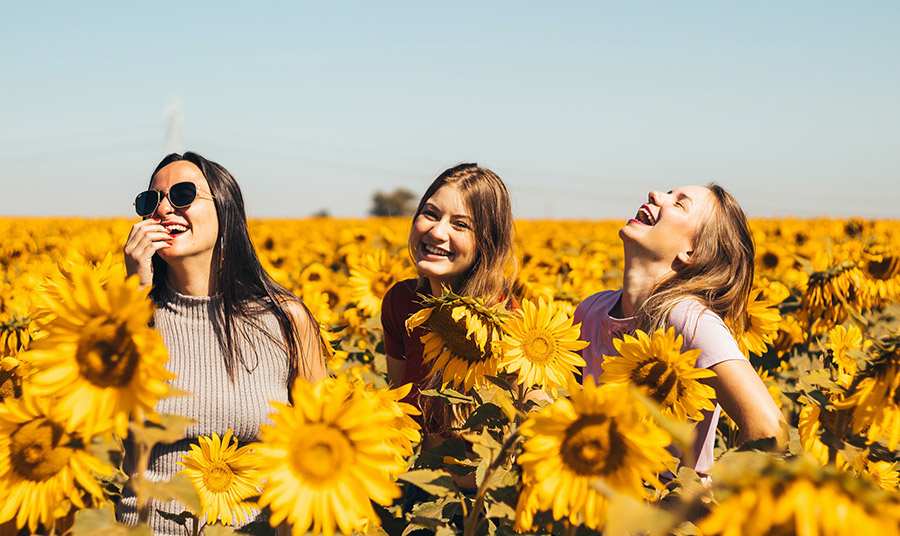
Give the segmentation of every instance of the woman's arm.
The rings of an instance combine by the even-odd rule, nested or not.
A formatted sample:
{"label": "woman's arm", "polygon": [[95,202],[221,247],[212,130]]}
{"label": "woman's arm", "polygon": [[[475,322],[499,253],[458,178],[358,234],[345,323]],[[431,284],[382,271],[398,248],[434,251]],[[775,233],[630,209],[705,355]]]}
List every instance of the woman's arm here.
{"label": "woman's arm", "polygon": [[311,313],[298,301],[290,300],[284,305],[293,322],[300,353],[295,373],[297,378],[302,378],[311,383],[315,383],[327,376],[324,354],[324,343],[319,332],[318,326]]}
{"label": "woman's arm", "polygon": [[710,367],[718,376],[703,380],[715,389],[718,401],[724,410],[735,422],[739,428],[738,445],[748,441],[774,437],[780,447],[786,446],[788,440],[787,425],[782,413],[773,400],[765,385],[747,359],[733,359],[719,363]]}
{"label": "woman's arm", "polygon": [[400,386],[406,366],[406,360],[395,358],[389,355],[386,356],[387,366],[387,376],[390,387],[395,388]]}
{"label": "woman's arm", "polygon": [[781,447],[788,442],[786,423],[782,413],[773,400],[765,385],[739,347],[731,333],[720,317],[697,302],[689,300],[675,306],[670,315],[670,323],[683,335],[687,346],[702,350],[695,366],[712,370],[718,376],[702,380],[714,388],[720,405],[739,427],[738,443],[765,438],[775,438]]}

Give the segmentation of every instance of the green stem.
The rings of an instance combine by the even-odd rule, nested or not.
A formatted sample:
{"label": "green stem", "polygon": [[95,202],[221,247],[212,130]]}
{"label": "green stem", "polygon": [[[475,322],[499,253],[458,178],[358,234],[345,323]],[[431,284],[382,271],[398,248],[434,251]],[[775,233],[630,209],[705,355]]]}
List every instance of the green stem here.
{"label": "green stem", "polygon": [[516,423],[515,421],[516,427],[517,428],[521,425],[524,419],[525,404],[525,400],[527,395],[527,390],[523,382],[517,385]]}
{"label": "green stem", "polygon": [[465,516],[464,529],[463,536],[474,536],[479,524],[479,518],[484,505],[484,500],[492,475],[502,464],[503,460],[509,456],[503,455],[512,450],[519,438],[518,429],[516,428],[510,432],[503,444],[497,456],[488,467],[474,499],[471,512]]}
{"label": "green stem", "polygon": [[[848,418],[851,410],[844,410],[840,409],[836,411],[834,423],[834,429],[831,430],[833,437],[842,442],[843,444],[845,442],[848,434],[846,432]],[[836,460],[838,452],[832,441],[828,444],[829,462],[831,464],[836,464]]]}

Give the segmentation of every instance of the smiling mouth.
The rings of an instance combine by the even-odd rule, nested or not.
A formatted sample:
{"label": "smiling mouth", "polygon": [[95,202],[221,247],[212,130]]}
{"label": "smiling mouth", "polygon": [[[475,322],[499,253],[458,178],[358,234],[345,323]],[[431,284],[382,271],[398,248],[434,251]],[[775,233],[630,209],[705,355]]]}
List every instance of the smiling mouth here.
{"label": "smiling mouth", "polygon": [[451,255],[451,253],[435,246],[430,245],[425,243],[422,244],[422,249],[426,254],[440,256],[449,258]]}
{"label": "smiling mouth", "polygon": [[179,224],[167,224],[165,226],[168,233],[173,236],[181,234],[188,230],[187,226]]}
{"label": "smiling mouth", "polygon": [[635,217],[636,220],[646,225],[652,226],[655,225],[656,221],[651,211],[647,207],[646,205],[642,205],[638,211]]}

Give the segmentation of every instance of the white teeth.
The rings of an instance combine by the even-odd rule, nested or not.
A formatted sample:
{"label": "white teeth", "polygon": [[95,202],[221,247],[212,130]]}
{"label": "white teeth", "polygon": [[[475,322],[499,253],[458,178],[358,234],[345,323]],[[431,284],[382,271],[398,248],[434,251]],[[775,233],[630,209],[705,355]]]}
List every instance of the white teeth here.
{"label": "white teeth", "polygon": [[166,226],[167,231],[172,232],[183,232],[187,231],[187,227],[185,225],[177,224],[170,224]]}
{"label": "white teeth", "polygon": [[423,244],[423,249],[426,253],[436,255],[445,256],[449,257],[450,253],[437,247],[426,244]]}
{"label": "white teeth", "polygon": [[651,226],[655,224],[655,219],[652,213],[646,207],[642,206],[639,210],[636,218],[640,221],[646,224]]}

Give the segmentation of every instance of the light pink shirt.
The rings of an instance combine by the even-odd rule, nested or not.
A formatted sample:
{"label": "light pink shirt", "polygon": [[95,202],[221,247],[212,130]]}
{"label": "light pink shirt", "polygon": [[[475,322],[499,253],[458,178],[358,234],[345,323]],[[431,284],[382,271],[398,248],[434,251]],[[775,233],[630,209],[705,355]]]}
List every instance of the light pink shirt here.
{"label": "light pink shirt", "polygon": [[[687,299],[675,305],[670,314],[667,324],[683,337],[683,351],[701,349],[695,367],[708,368],[722,362],[735,359],[746,359],[730,332],[720,317],[695,300]],[[635,317],[620,319],[609,316],[609,311],[619,302],[622,291],[606,291],[590,296],[579,304],[574,315],[574,322],[581,322],[581,339],[590,343],[582,352],[585,361],[584,376],[598,378],[602,373],[603,356],[619,355],[613,344],[613,338],[634,330]],[[722,408],[716,403],[714,412],[704,411],[704,418],[695,425],[697,434],[694,446],[695,471],[706,474],[712,466],[716,427]]]}

